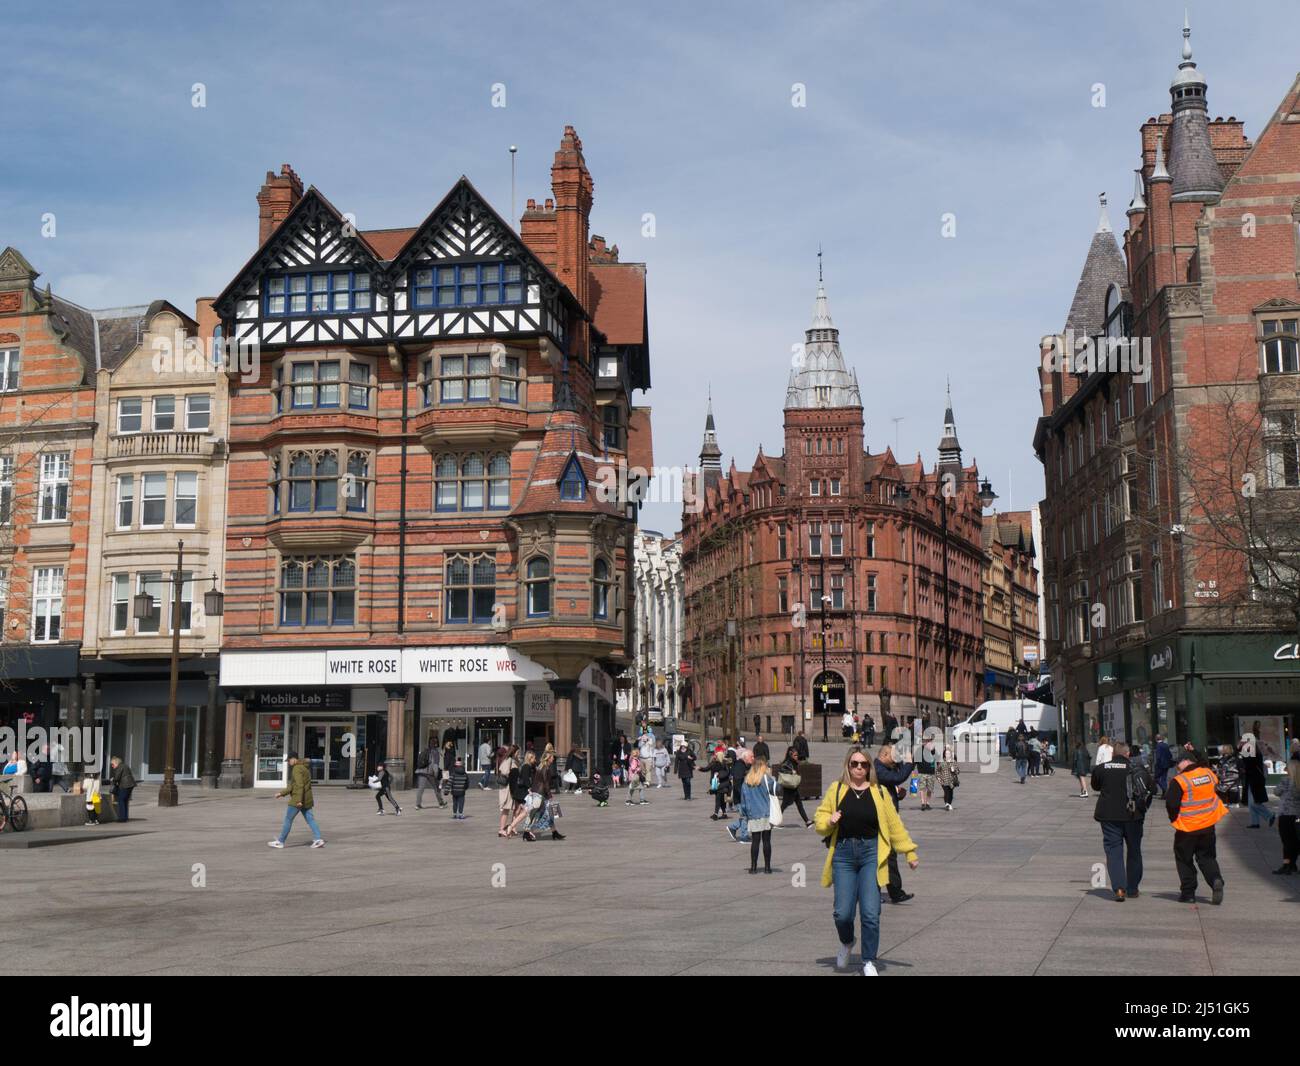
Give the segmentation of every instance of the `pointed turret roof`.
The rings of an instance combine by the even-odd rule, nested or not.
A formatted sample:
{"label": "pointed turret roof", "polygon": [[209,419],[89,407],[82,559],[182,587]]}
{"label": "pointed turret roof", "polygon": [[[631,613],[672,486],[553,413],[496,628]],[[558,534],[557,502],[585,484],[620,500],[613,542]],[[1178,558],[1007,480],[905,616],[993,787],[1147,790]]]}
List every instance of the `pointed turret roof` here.
{"label": "pointed turret roof", "polygon": [[830,315],[824,284],[819,280],[811,327],[806,332],[802,357],[789,375],[785,409],[804,409],[850,407],[862,407],[862,401],[856,378],[847,368],[839,344],[838,334]]}
{"label": "pointed turret roof", "polygon": [[708,400],[705,428],[702,445],[699,455],[700,469],[706,489],[721,479],[721,451],[718,445],[711,403],[711,390]]}
{"label": "pointed turret roof", "polygon": [[939,467],[944,468],[952,467],[961,468],[961,447],[957,438],[951,398],[950,384],[947,395],[947,404],[944,417],[944,433],[939,445]]}
{"label": "pointed turret roof", "polygon": [[1105,295],[1111,284],[1118,284],[1122,290],[1127,290],[1127,269],[1124,257],[1114,233],[1110,226],[1106,210],[1106,198],[1104,192],[1101,196],[1101,217],[1091,243],[1065,324],[1065,331],[1073,330],[1076,335],[1091,335],[1099,331],[1104,324]]}
{"label": "pointed turret roof", "polygon": [[1224,188],[1224,179],[1214,154],[1208,127],[1206,90],[1207,84],[1192,58],[1189,22],[1184,17],[1182,61],[1170,87],[1173,115],[1170,148],[1170,168],[1173,181],[1171,198],[1176,202],[1217,202]]}

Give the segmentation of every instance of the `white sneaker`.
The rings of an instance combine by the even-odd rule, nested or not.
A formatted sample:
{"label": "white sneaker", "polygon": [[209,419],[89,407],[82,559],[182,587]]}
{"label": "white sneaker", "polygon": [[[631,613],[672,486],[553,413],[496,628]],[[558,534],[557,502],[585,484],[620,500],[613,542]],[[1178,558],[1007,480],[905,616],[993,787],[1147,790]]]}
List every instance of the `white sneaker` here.
{"label": "white sneaker", "polygon": [[322,839],[316,839],[311,845],[312,848],[319,848],[324,847],[326,842]]}
{"label": "white sneaker", "polygon": [[944,808],[948,811],[952,811],[953,809],[952,805],[950,804],[946,804]]}
{"label": "white sneaker", "polygon": [[854,942],[847,944],[840,944],[838,948],[836,959],[836,968],[841,970],[847,967]]}
{"label": "white sneaker", "polygon": [[863,968],[863,976],[877,976],[879,975],[872,961],[864,961]]}
{"label": "white sneaker", "polygon": [[378,816],[383,816],[385,812],[382,809],[377,811]]}
{"label": "white sneaker", "polygon": [[268,842],[268,846],[273,848],[280,849],[284,849],[284,844],[277,839]]}

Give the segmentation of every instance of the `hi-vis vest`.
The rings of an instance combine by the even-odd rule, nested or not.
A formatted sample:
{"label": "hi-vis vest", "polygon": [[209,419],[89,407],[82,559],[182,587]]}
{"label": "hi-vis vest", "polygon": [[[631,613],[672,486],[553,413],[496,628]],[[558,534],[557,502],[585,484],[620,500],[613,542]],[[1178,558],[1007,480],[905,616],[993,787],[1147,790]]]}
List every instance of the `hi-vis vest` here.
{"label": "hi-vis vest", "polygon": [[1183,792],[1179,814],[1172,824],[1177,831],[1192,832],[1212,827],[1229,813],[1215,791],[1218,784],[1217,776],[1207,768],[1198,768],[1178,774],[1175,779],[1180,785]]}

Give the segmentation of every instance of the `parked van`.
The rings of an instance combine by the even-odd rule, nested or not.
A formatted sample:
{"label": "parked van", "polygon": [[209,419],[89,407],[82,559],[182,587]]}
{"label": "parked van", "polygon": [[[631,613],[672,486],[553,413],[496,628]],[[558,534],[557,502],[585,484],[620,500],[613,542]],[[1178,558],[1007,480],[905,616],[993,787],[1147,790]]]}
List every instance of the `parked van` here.
{"label": "parked van", "polygon": [[997,735],[1000,739],[999,750],[1005,754],[1005,734],[1023,720],[1027,730],[1036,731],[1041,738],[1059,743],[1059,720],[1057,707],[1027,699],[985,701],[967,719],[953,728],[953,737],[956,742],[968,734]]}

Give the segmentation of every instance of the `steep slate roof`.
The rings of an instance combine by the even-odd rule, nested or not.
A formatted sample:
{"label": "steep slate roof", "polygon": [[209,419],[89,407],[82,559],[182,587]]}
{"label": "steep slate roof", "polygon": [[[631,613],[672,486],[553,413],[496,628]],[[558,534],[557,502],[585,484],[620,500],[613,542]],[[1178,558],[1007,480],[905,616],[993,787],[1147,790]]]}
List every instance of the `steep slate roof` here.
{"label": "steep slate roof", "polygon": [[359,235],[381,261],[392,261],[415,233],[415,227],[363,231],[359,231]]}
{"label": "steep slate roof", "polygon": [[590,262],[589,267],[595,326],[612,345],[640,345],[646,343],[646,268],[644,263],[620,263]]}
{"label": "steep slate roof", "polygon": [[63,335],[63,342],[81,354],[87,367],[93,372],[97,367],[95,322],[93,312],[56,296],[52,296],[51,322],[54,329]]}
{"label": "steep slate roof", "polygon": [[1073,330],[1076,335],[1090,335],[1099,332],[1104,325],[1105,295],[1111,284],[1117,284],[1127,294],[1127,268],[1123,254],[1106,217],[1104,206],[1102,220],[1093,236],[1063,331]]}
{"label": "steep slate roof", "polygon": [[[550,512],[612,515],[622,517],[624,513],[616,499],[602,500],[598,488],[601,483],[597,470],[608,462],[592,453],[592,444],[581,416],[565,407],[558,407],[549,414],[544,438],[527,477],[527,488],[522,498],[510,511],[510,515],[519,516]],[[571,458],[575,454],[588,484],[584,500],[566,500],[561,498],[559,483]]]}

